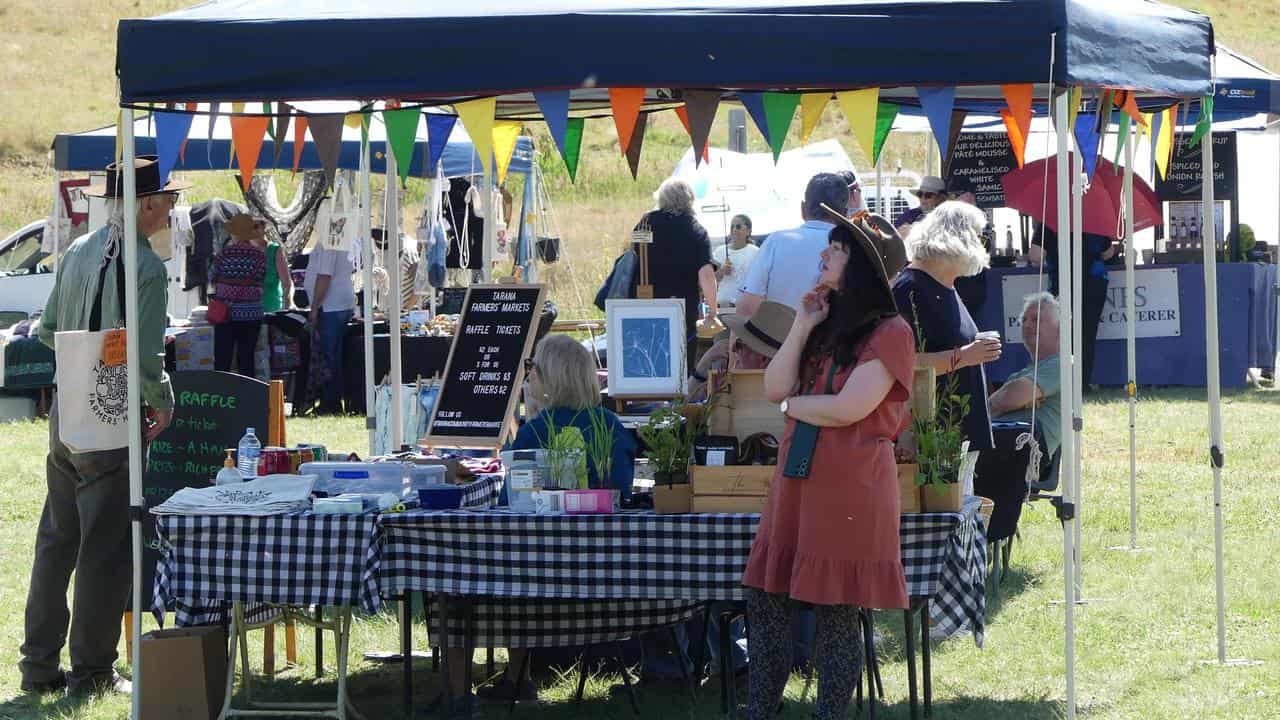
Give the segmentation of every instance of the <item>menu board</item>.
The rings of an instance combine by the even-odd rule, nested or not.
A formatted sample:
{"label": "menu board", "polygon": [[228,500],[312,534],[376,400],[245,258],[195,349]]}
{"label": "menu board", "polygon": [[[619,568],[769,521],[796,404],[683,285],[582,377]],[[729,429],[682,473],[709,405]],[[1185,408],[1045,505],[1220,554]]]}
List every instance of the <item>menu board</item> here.
{"label": "menu board", "polygon": [[[269,385],[258,380],[226,372],[190,371],[169,374],[175,400],[174,416],[169,426],[149,447],[143,479],[143,499],[148,510],[163,502],[183,487],[206,487],[211,485],[225,458],[225,449],[236,448],[247,427],[253,427],[263,445],[267,444]],[[159,553],[153,515],[147,513],[144,517],[143,597],[149,599]]]}
{"label": "menu board", "polygon": [[947,188],[954,192],[970,191],[975,195],[977,206],[983,209],[1001,208],[1005,206],[1005,197],[1001,180],[1002,176],[1018,167],[1016,157],[1006,133],[962,133],[949,158],[946,181]]}
{"label": "menu board", "polygon": [[[1193,147],[1189,145],[1190,134],[1180,133],[1175,136],[1172,161],[1164,178],[1156,177],[1155,189],[1161,201],[1200,200],[1202,196],[1202,149],[1199,144]],[[1213,132],[1214,167],[1213,176],[1215,200],[1235,201],[1237,181],[1237,153],[1236,134],[1232,132]]]}
{"label": "menu board", "polygon": [[444,379],[424,444],[431,446],[488,448],[501,446],[504,442],[518,391],[523,383],[523,361],[533,350],[534,334],[545,296],[545,286],[520,284],[473,285],[468,289],[446,367]]}

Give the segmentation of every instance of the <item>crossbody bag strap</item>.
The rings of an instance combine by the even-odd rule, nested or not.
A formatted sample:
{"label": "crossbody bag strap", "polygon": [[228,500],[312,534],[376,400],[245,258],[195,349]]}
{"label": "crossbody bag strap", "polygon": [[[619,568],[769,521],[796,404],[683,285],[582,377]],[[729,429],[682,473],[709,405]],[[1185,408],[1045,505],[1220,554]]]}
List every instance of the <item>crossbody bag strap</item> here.
{"label": "crossbody bag strap", "polygon": [[118,251],[116,257],[103,264],[99,273],[99,282],[96,295],[91,310],[89,320],[89,330],[95,332],[102,330],[102,298],[107,270],[109,264],[114,264],[116,268],[117,293],[122,325],[125,315],[125,287],[123,262]]}

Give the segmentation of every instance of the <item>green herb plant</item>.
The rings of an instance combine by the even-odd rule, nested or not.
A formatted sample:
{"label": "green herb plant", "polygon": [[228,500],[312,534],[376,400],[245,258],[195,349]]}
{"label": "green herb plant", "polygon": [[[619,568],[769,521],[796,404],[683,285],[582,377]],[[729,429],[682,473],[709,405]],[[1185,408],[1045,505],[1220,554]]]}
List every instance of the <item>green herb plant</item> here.
{"label": "green herb plant", "polygon": [[[917,486],[949,484],[958,482],[965,449],[965,441],[962,423],[970,408],[970,395],[958,393],[959,378],[954,365],[947,374],[945,379],[939,382],[935,414],[933,418],[912,417],[912,431],[916,445],[916,462],[918,466],[916,481]],[[925,337],[918,320],[919,315],[913,294],[911,299],[914,313],[918,343],[917,352],[923,354],[926,346]]]}
{"label": "green herb plant", "polygon": [[644,454],[654,468],[656,474],[664,474],[668,476],[687,472],[696,431],[696,423],[688,422],[678,406],[669,406],[659,408],[650,413],[647,423],[639,427],[638,431],[647,448]]}
{"label": "green herb plant", "polygon": [[[595,469],[600,488],[612,488],[611,479],[614,442],[613,429],[604,408],[595,407],[586,409],[590,426],[590,437],[586,441],[586,451],[592,465]],[[584,483],[579,489],[587,489]]]}
{"label": "green herb plant", "polygon": [[[556,425],[551,413],[545,413],[547,436],[542,443],[547,452],[548,463],[553,474],[561,471],[565,468],[571,468],[572,478],[572,486],[581,489],[588,489],[588,478],[587,463],[588,447],[581,431],[571,423],[561,427]],[[561,483],[562,478],[556,477],[554,482]]]}

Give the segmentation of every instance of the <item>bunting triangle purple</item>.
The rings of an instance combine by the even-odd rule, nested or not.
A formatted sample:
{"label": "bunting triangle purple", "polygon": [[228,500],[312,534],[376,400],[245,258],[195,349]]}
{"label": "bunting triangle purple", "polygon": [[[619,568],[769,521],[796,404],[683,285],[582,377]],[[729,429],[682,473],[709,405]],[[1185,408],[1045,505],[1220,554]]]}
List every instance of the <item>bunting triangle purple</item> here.
{"label": "bunting triangle purple", "polygon": [[541,91],[533,93],[535,99],[551,134],[562,156],[565,152],[565,140],[568,123],[569,101],[569,90],[559,90],[557,91]]}
{"label": "bunting triangle purple", "polygon": [[428,166],[424,175],[428,177],[435,177],[437,168],[454,126],[458,119],[456,115],[434,114],[424,114],[427,122],[428,138]]}
{"label": "bunting triangle purple", "polygon": [[193,115],[186,113],[156,111],[155,116],[156,144],[161,185],[165,183],[176,164],[183,143],[187,138],[192,123]]}

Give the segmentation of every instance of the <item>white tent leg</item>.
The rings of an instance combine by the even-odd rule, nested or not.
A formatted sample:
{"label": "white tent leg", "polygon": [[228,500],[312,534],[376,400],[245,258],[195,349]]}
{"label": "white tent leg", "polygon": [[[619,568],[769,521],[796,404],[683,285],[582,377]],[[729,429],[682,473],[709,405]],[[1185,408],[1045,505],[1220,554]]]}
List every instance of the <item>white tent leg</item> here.
{"label": "white tent leg", "polygon": [[[1070,497],[1076,508],[1071,528],[1074,538],[1074,568],[1076,603],[1083,600],[1082,577],[1080,507],[1081,500],[1082,468],[1083,386],[1090,379],[1083,377],[1084,358],[1083,337],[1083,277],[1088,270],[1083,264],[1083,184],[1084,172],[1081,152],[1077,149],[1073,155],[1071,192],[1072,196],[1072,217],[1069,252],[1064,255],[1061,245],[1063,234],[1059,234],[1060,241],[1059,258],[1070,257],[1072,290],[1070,296],[1072,307],[1072,340],[1073,370],[1072,419],[1072,432],[1074,436],[1073,493]],[[1068,262],[1059,262],[1065,266]]]}
{"label": "white tent leg", "polygon": [[129,484],[132,519],[132,624],[130,630],[134,662],[132,669],[134,686],[131,701],[131,719],[137,720],[140,712],[141,684],[141,621],[144,610],[142,580],[143,551],[142,514],[144,506],[142,480],[142,422],[140,392],[140,362],[138,304],[138,241],[134,125],[133,109],[123,109],[121,113],[123,184],[123,261],[125,265],[125,308],[127,379]]}
{"label": "white tent leg", "polygon": [[[1217,239],[1214,209],[1215,200],[1212,173],[1206,172],[1202,174],[1202,194],[1204,223],[1207,235],[1203,240],[1206,328],[1207,391],[1209,416],[1210,450],[1214,486],[1215,566],[1217,625],[1217,647],[1219,663],[1226,663],[1224,548],[1224,535],[1221,473],[1224,460],[1220,388],[1218,306],[1216,263],[1217,257]],[[1203,168],[1213,168],[1213,149],[1212,133],[1207,133],[1201,142]]]}
{"label": "white tent leg", "polygon": [[364,142],[361,148],[359,172],[359,230],[361,242],[362,285],[364,289],[362,308],[364,331],[364,381],[366,404],[366,428],[368,433],[370,454],[372,455],[376,432],[376,381],[374,363],[374,331],[373,272],[374,256],[371,229],[371,163],[369,142]]}
{"label": "white tent leg", "polygon": [[492,172],[484,171],[482,177],[482,184],[480,196],[484,215],[481,279],[483,283],[493,282],[493,253],[496,242],[496,234],[495,209],[492,201],[493,195],[492,191],[493,177]]}
{"label": "white tent leg", "polygon": [[1126,141],[1126,162],[1124,175],[1126,259],[1126,324],[1127,378],[1126,391],[1128,399],[1130,487],[1130,549],[1137,550],[1136,435],[1136,320],[1135,255],[1137,251],[1134,241],[1134,207],[1133,184],[1135,144],[1138,138],[1132,123]]}
{"label": "white tent leg", "polygon": [[394,153],[390,152],[389,147],[386,156],[386,179],[384,225],[384,237],[388,243],[387,268],[389,278],[388,317],[390,337],[389,350],[390,359],[391,417],[392,426],[390,435],[392,452],[398,452],[404,443],[402,396],[403,392],[401,350],[401,335],[402,277],[400,228],[399,181],[398,170]]}
{"label": "white tent leg", "polygon": [[[1057,143],[1056,187],[1057,191],[1057,226],[1059,230],[1060,345],[1060,383],[1060,396],[1069,402],[1075,397],[1072,391],[1073,372],[1070,348],[1072,320],[1070,296],[1069,254],[1064,253],[1061,242],[1069,225],[1068,187],[1069,177],[1068,93],[1064,88],[1055,99],[1055,112]],[[1074,534],[1071,528],[1064,524],[1063,544],[1064,600],[1064,624],[1067,720],[1074,720],[1076,715],[1075,672],[1075,565]],[[1062,480],[1062,497],[1067,504],[1074,496],[1073,490],[1075,457],[1074,450],[1075,434],[1067,431],[1062,438],[1060,473]]]}

